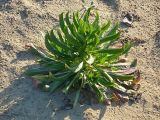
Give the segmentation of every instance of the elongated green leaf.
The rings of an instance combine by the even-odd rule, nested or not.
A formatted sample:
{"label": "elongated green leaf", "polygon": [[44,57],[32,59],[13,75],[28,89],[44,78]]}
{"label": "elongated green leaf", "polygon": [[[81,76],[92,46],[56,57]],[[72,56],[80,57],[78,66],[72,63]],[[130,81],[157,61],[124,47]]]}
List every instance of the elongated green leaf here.
{"label": "elongated green leaf", "polygon": [[96,33],[95,38],[95,44],[93,45],[97,45],[100,41],[99,37]]}
{"label": "elongated green leaf", "polygon": [[118,73],[119,73],[124,75],[131,74],[135,73],[136,69],[135,67],[130,67],[132,68],[128,68],[123,70],[116,70],[111,72]]}
{"label": "elongated green leaf", "polygon": [[132,46],[130,42],[129,42],[125,44],[123,48],[124,49],[123,54],[129,53],[128,52],[131,48]]}
{"label": "elongated green leaf", "polygon": [[130,64],[128,63],[118,63],[116,64],[112,64],[108,66],[111,67],[127,67],[128,65],[128,68]]}
{"label": "elongated green leaf", "polygon": [[137,63],[137,59],[134,59],[131,64],[130,67],[136,67]]}
{"label": "elongated green leaf", "polygon": [[54,92],[57,88],[70,78],[73,74],[72,72],[68,72],[68,73],[62,75],[64,76],[55,77],[54,76],[53,81],[50,85],[50,89],[49,90],[50,92]]}
{"label": "elongated green leaf", "polygon": [[79,28],[79,24],[76,16],[74,12],[73,15],[73,22],[77,29]]}
{"label": "elongated green leaf", "polygon": [[125,54],[130,50],[131,46],[131,44],[130,43],[126,43],[122,48],[113,48],[101,49],[95,52],[102,53],[115,54]]}
{"label": "elongated green leaf", "polygon": [[36,80],[45,80],[46,79],[47,80],[48,79],[48,75],[35,75],[31,77]]}
{"label": "elongated green leaf", "polygon": [[69,71],[65,73],[64,73],[60,76],[56,77],[57,75],[53,78],[54,81],[58,81],[65,80],[72,76],[74,73],[70,71]]}
{"label": "elongated green leaf", "polygon": [[80,18],[80,14],[79,11],[76,11],[75,16],[78,22],[79,22]]}
{"label": "elongated green leaf", "polygon": [[103,102],[105,99],[105,95],[104,94],[96,85],[92,84],[91,88],[93,89],[96,94],[99,101],[99,102]]}
{"label": "elongated green leaf", "polygon": [[73,36],[77,38],[80,42],[82,42],[84,38],[79,34],[78,35],[77,30],[74,24],[71,24],[70,20],[69,19],[69,13],[67,13],[66,16],[66,22],[69,29]]}
{"label": "elongated green leaf", "polygon": [[65,58],[63,57],[68,58],[72,57],[68,55],[64,53],[63,53],[54,47],[57,47],[54,45],[56,44],[49,40],[51,39],[48,37],[50,37],[48,33],[47,33],[45,37],[45,45],[46,47],[50,52],[58,57]]}
{"label": "elongated green leaf", "polygon": [[79,75],[78,73],[77,75],[75,75],[73,79],[71,81],[63,90],[64,94],[65,92],[66,94],[71,87],[76,81],[77,79],[78,81]]}
{"label": "elongated green leaf", "polygon": [[101,32],[102,33],[107,31],[109,28],[111,24],[111,21],[108,21],[106,24],[102,25],[100,33]]}
{"label": "elongated green leaf", "polygon": [[99,24],[99,15],[97,11],[96,12],[96,17],[92,24],[96,29],[97,29],[97,28]]}
{"label": "elongated green leaf", "polygon": [[79,89],[78,91],[77,89],[76,95],[73,106],[74,109],[77,104],[79,99],[81,89]]}
{"label": "elongated green leaf", "polygon": [[64,57],[62,53],[55,48],[55,43],[54,45],[51,41],[50,43],[49,36],[49,34],[47,33],[45,37],[45,45],[48,50],[53,54],[58,56],[59,57]]}
{"label": "elongated green leaf", "polygon": [[63,69],[65,68],[65,64],[61,63],[56,63],[51,61],[51,62],[46,63],[42,64],[43,66],[49,69],[51,68],[60,69],[60,68]]}
{"label": "elongated green leaf", "polygon": [[96,30],[92,31],[90,35],[87,36],[87,39],[91,40],[89,39],[94,39],[95,37],[99,37],[99,33],[97,33],[101,30],[97,28]]}
{"label": "elongated green leaf", "polygon": [[53,31],[53,29],[50,33],[51,42],[53,42],[57,45],[63,49],[67,51],[71,49],[70,48],[59,40],[58,40],[56,36],[54,35]]}
{"label": "elongated green leaf", "polygon": [[81,44],[82,46],[83,44],[83,43],[86,38],[82,36],[82,35],[78,33],[74,25],[72,25],[73,31],[74,35],[73,33],[74,37],[77,37],[75,38],[79,41],[77,42]]}
{"label": "elongated green leaf", "polygon": [[69,28],[71,25],[72,25],[70,21],[69,14],[69,12],[67,12],[66,15],[66,22]]}
{"label": "elongated green leaf", "polygon": [[129,80],[133,80],[134,76],[135,75],[124,75],[116,73],[110,73],[108,74],[114,78],[119,79],[124,81]]}
{"label": "elongated green leaf", "polygon": [[76,67],[72,67],[68,68],[73,72],[76,73],[80,71],[83,67],[83,63],[84,64],[82,61],[81,63],[75,66]]}
{"label": "elongated green leaf", "polygon": [[40,57],[46,59],[50,59],[49,56],[36,47],[33,45],[31,46],[30,46],[33,53],[34,53]]}
{"label": "elongated green leaf", "polygon": [[53,92],[64,83],[65,80],[60,80],[62,81],[54,81],[50,84],[49,91],[52,92]]}
{"label": "elongated green leaf", "polygon": [[38,63],[42,65],[49,64],[58,64],[63,65],[65,64],[61,61],[54,60],[56,59],[54,58],[48,58],[50,59],[46,58],[42,58],[39,60],[37,60]]}
{"label": "elongated green leaf", "polygon": [[99,44],[101,44],[105,42],[112,42],[112,43],[120,37],[121,32],[119,32],[113,35],[108,36],[101,38]]}
{"label": "elongated green leaf", "polygon": [[[109,56],[107,56],[107,60],[109,63],[113,63],[117,61],[119,59],[120,55],[121,54],[109,54]],[[111,64],[111,66],[112,66],[112,65]]]}
{"label": "elongated green leaf", "polygon": [[[69,14],[67,12],[66,17],[66,22],[69,29],[73,36],[77,38],[80,42],[82,42],[84,38],[79,34],[78,35],[77,29],[75,25],[76,24],[71,24],[70,20],[69,19]],[[77,15],[77,17],[78,17],[78,16]]]}
{"label": "elongated green leaf", "polygon": [[64,30],[65,24],[63,14],[62,12],[59,16],[60,27],[63,32]]}
{"label": "elongated green leaf", "polygon": [[118,22],[114,25],[116,26],[113,26],[113,27],[107,35],[109,36],[112,35],[116,34],[116,30],[117,31],[119,27],[119,23]]}
{"label": "elongated green leaf", "polygon": [[84,19],[80,19],[79,24],[78,30],[79,34],[83,35],[85,37],[86,30],[85,25],[86,23],[82,20]]}
{"label": "elongated green leaf", "polygon": [[[90,40],[93,40],[91,41],[86,45],[93,45],[93,46],[97,45],[100,41],[99,37],[96,33],[93,37],[94,38]],[[92,37],[91,35],[90,37]]]}
{"label": "elongated green leaf", "polygon": [[97,51],[99,53],[104,53],[115,54],[119,54],[123,52],[123,49],[119,48],[110,48],[106,49],[102,49]]}
{"label": "elongated green leaf", "polygon": [[65,43],[65,40],[63,36],[62,35],[60,30],[57,30],[57,33],[60,40],[64,42],[62,43]]}
{"label": "elongated green leaf", "polygon": [[80,43],[79,42],[74,36],[70,34],[67,27],[65,27],[65,29],[64,33],[66,40],[67,38],[67,42],[69,42],[73,47],[73,43],[75,47],[76,46]]}
{"label": "elongated green leaf", "polygon": [[106,72],[100,68],[95,65],[93,65],[101,75],[105,77],[105,78],[111,82],[114,82],[113,78]]}
{"label": "elongated green leaf", "polygon": [[40,68],[36,68],[28,69],[25,73],[26,75],[31,76],[42,74],[44,74],[44,75],[49,73],[50,72],[56,72],[62,69],[63,68],[57,68],[59,69],[53,68],[48,69],[43,67],[38,67]]}
{"label": "elongated green leaf", "polygon": [[89,23],[89,18],[92,7],[88,8],[84,15],[83,20],[88,23]]}
{"label": "elongated green leaf", "polygon": [[54,74],[55,77],[58,78],[56,77],[61,77],[65,75],[66,75],[70,74],[68,75],[72,74],[70,75],[74,74],[70,71],[71,70],[66,69],[62,70]]}
{"label": "elongated green leaf", "polygon": [[134,90],[130,90],[129,88],[129,90],[117,84],[114,86],[114,90],[115,89],[120,92],[124,94],[132,95],[136,93]]}
{"label": "elongated green leaf", "polygon": [[97,85],[99,83],[104,86],[106,87],[110,87],[114,86],[114,83],[110,82],[106,79],[101,77],[102,78],[98,78],[97,81]]}

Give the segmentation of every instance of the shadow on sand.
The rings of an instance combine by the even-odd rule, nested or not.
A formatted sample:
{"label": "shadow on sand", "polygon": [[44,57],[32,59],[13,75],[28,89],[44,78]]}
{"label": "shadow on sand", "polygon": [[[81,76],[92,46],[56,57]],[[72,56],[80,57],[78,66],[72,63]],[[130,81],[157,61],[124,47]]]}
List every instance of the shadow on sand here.
{"label": "shadow on sand", "polygon": [[[56,109],[58,109],[64,105],[63,101],[66,96],[65,95],[61,93],[57,93],[49,94],[48,92],[44,92],[38,89],[34,86],[33,86],[31,78],[26,77],[23,73],[22,75],[16,77],[18,78],[14,80],[10,80],[12,81],[8,87],[2,90],[1,88],[0,93],[0,120],[10,120],[14,119],[19,120],[62,120],[69,117],[72,120],[81,120],[86,118],[84,118],[85,114],[85,111],[90,108],[91,109],[100,111],[99,120],[101,120],[105,113],[107,109],[106,106],[102,105],[89,105],[77,106],[77,108],[68,110],[62,110],[56,111]],[[11,64],[22,62],[27,60],[31,60],[35,58],[34,56],[25,51],[21,51],[16,55],[16,59],[12,60]],[[27,68],[30,67],[34,67],[34,65],[28,66],[27,64]]]}
{"label": "shadow on sand", "polygon": [[119,9],[119,0],[102,0],[106,5],[107,3],[107,6],[111,7],[113,10],[118,11]]}
{"label": "shadow on sand", "polygon": [[11,3],[12,0],[0,0],[0,11],[7,8],[10,9],[9,6],[6,6]]}

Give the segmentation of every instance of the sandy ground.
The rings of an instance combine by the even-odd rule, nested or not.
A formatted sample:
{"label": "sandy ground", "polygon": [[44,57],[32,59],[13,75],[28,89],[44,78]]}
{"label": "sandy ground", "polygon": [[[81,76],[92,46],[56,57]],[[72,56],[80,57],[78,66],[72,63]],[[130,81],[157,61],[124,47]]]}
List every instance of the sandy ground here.
{"label": "sandy ground", "polygon": [[119,106],[89,105],[85,105],[72,110],[63,110],[55,112],[55,109],[63,104],[64,94],[57,93],[50,95],[33,87],[31,79],[24,76],[23,73],[26,67],[34,63],[34,56],[24,48],[26,43],[33,43],[39,46],[43,46],[43,38],[41,33],[51,29],[57,25],[58,15],[62,12],[78,10],[82,8],[80,0],[42,0],[25,0],[0,0],[0,120],[77,120],[148,120],[160,120],[160,0],[98,0],[94,0],[95,4],[98,8],[98,10],[103,21],[109,19],[118,20],[122,21],[123,16],[127,13],[134,15],[134,21],[131,27],[127,27],[123,28],[125,32],[123,34],[122,38],[126,38],[128,37],[135,41],[136,45],[131,51],[129,55],[130,58],[134,57],[138,58],[138,67],[141,71],[143,79],[142,78],[140,92],[143,93],[141,100],[137,103],[131,105],[126,103],[125,105]]}

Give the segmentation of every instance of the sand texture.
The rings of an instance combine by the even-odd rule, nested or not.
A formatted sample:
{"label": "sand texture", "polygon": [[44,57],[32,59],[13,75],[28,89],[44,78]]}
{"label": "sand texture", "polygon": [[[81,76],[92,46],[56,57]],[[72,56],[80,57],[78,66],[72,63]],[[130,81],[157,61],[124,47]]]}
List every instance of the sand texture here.
{"label": "sand texture", "polygon": [[129,58],[138,58],[138,67],[142,74],[141,87],[139,91],[142,93],[142,97],[139,102],[134,104],[114,105],[109,106],[98,104],[78,106],[73,110],[65,110],[55,111],[55,109],[63,105],[64,94],[58,93],[51,94],[41,91],[33,86],[31,78],[24,76],[23,73],[26,67],[33,67],[35,56],[25,48],[26,43],[31,43],[44,47],[44,41],[41,33],[56,27],[58,23],[58,15],[62,12],[80,10],[82,7],[80,0],[0,0],[0,120],[160,120],[160,0],[94,0],[100,14],[102,21],[110,19],[114,21],[121,21],[127,13],[133,15],[133,24],[129,27],[123,27],[124,32],[121,39],[129,39],[134,41],[135,45],[129,54]]}

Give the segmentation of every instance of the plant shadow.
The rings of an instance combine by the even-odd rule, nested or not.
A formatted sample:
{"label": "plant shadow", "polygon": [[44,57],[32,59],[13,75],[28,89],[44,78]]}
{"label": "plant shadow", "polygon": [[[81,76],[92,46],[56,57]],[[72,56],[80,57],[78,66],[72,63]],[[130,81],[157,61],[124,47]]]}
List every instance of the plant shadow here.
{"label": "plant shadow", "polygon": [[113,10],[118,11],[119,9],[119,1],[117,0],[102,0],[106,5],[107,3],[107,6],[111,7]]}
{"label": "plant shadow", "polygon": [[21,51],[17,53],[16,54],[16,58],[11,61],[11,63],[15,63],[19,61],[33,60],[35,60],[37,58],[34,54],[33,56],[33,52],[32,54],[30,49],[22,51]]}
{"label": "plant shadow", "polygon": [[0,5],[1,5],[11,2],[13,0],[0,0]]}
{"label": "plant shadow", "polygon": [[104,113],[107,111],[106,106],[98,105],[91,105],[77,106],[76,108],[68,110],[62,110],[56,111],[56,109],[60,108],[63,104],[64,106],[63,100],[65,97],[65,95],[61,93],[57,92],[57,93],[50,94],[47,92],[40,91],[40,90],[33,86],[32,81],[31,79],[23,75],[22,75],[17,79],[13,80],[10,84],[11,85],[3,90],[3,92],[1,89],[0,96],[0,120],[9,120],[13,119],[20,120],[53,120],[62,120],[68,117],[72,120],[80,120],[84,119],[85,114],[84,111],[88,110],[86,109],[100,110],[99,120],[103,119]]}
{"label": "plant shadow", "polygon": [[0,11],[6,9],[11,9],[10,6],[7,5],[9,4],[13,1],[11,0],[0,0]]}
{"label": "plant shadow", "polygon": [[[73,109],[65,110],[67,109],[57,110],[58,109],[65,105],[64,104],[64,100],[66,96],[62,92],[58,92],[51,94],[47,92],[44,92],[36,88],[33,84],[31,78],[28,77],[23,74],[21,74],[17,79],[13,80],[12,81],[8,87],[2,90],[0,90],[0,120],[10,120],[14,119],[19,120],[63,120],[68,118],[72,120],[81,120],[86,119],[87,115],[92,114],[93,114],[92,111],[99,111],[98,120],[101,120],[104,116],[107,110],[108,106],[100,104],[95,104],[89,105],[85,104],[77,107]],[[36,58],[27,51],[22,51],[16,54],[17,58],[10,63],[13,63],[21,61],[22,62],[26,60],[32,60]],[[32,65],[24,67],[25,69],[28,68],[33,67],[36,65]],[[113,104],[110,106],[114,107],[121,106],[119,105]],[[88,112],[86,111],[91,112],[91,113],[86,113]]]}
{"label": "plant shadow", "polygon": [[160,48],[160,31],[158,31],[155,35],[155,40],[154,44],[156,48]]}
{"label": "plant shadow", "polygon": [[[42,91],[34,86],[31,78],[27,77],[23,72],[21,75],[17,75],[17,79],[11,80],[10,84],[7,88],[1,89],[0,90],[0,120],[10,120],[14,119],[19,120],[62,120],[68,117],[72,120],[80,120],[85,119],[85,111],[88,109],[96,110],[100,110],[99,119],[100,120],[101,120],[104,115],[105,111],[106,113],[107,107],[106,106],[97,104],[98,105],[89,105],[77,106],[76,108],[67,110],[56,110],[65,105],[63,100],[67,96],[62,93],[58,92],[51,94],[47,92]],[[12,64],[22,63],[24,61],[32,60],[36,58],[28,51],[21,51],[16,54],[16,58],[11,61],[11,65]],[[28,65],[23,67],[23,69],[30,68],[30,67],[34,67],[37,65]]]}
{"label": "plant shadow", "polygon": [[[159,74],[160,62],[160,31],[157,31],[157,32],[154,37],[155,40],[153,45],[151,49],[151,51],[149,55],[149,58],[152,62],[152,67],[155,72],[155,73]],[[159,80],[158,83],[160,83]]]}

